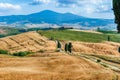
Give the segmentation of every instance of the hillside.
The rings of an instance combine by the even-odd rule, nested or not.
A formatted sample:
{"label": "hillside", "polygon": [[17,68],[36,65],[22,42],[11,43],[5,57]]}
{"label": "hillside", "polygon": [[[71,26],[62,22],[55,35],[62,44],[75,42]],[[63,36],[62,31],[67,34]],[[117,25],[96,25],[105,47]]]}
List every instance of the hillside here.
{"label": "hillside", "polygon": [[[43,36],[44,34],[40,31],[42,33],[38,34],[37,32],[31,31],[33,32],[28,32],[12,36],[4,37],[5,38],[0,38],[0,45],[1,43],[0,49],[5,50],[7,50],[12,53],[14,52],[27,51],[37,52],[41,50],[43,51],[50,52],[54,52],[56,49],[56,45],[55,41],[49,40],[49,38],[44,37],[47,35]],[[107,41],[97,43],[93,42],[89,42],[75,41],[70,38],[70,39],[68,38],[70,40],[60,40],[61,44],[62,42],[62,47],[64,50],[64,44],[71,41],[73,45],[73,52],[79,54],[84,53],[88,53],[88,54],[92,53],[97,54],[108,55],[112,55],[119,56],[118,48],[120,45],[119,43],[111,42],[105,42]],[[70,35],[66,37],[67,39],[67,37],[71,37],[71,35],[74,39],[73,35],[70,34]],[[54,34],[54,36],[56,35],[58,34]],[[84,38],[86,37],[84,34]],[[62,35],[65,34],[64,32]],[[66,38],[64,37],[63,35],[63,38]],[[79,39],[79,37],[76,38]],[[97,34],[100,35],[102,34]],[[58,40],[60,39],[59,37]]]}
{"label": "hillside", "polygon": [[[96,33],[92,32],[93,33],[89,32],[78,31],[62,30],[48,30],[46,31],[39,31],[40,34],[45,36],[49,38],[57,39],[60,40],[63,46],[63,50],[64,48],[64,44],[70,42],[72,42],[73,46],[73,52],[78,53],[78,54],[81,53],[92,53],[96,54],[109,55],[114,55],[119,56],[118,48],[120,45],[120,37],[119,37],[120,35],[118,34],[107,34],[101,33],[101,34],[94,32]],[[108,35],[110,36],[110,40],[112,41],[107,41]],[[116,42],[113,42],[114,41]]]}
{"label": "hillside", "polygon": [[[112,32],[107,31],[109,32],[105,31],[98,32],[96,31],[97,32],[92,31],[90,32],[89,30],[89,32],[85,30],[84,31],[82,30],[83,31],[77,30],[77,31],[73,29],[69,30],[65,30],[53,29],[53,30],[39,31],[40,34],[46,36],[48,38],[54,37],[53,38],[55,39],[69,41],[69,40],[76,41],[88,42],[92,42],[96,43],[101,42],[108,41],[108,36],[110,36],[110,41],[114,42],[118,42],[119,44],[120,40],[120,34],[118,34],[115,32],[110,31]],[[99,33],[101,34],[98,34]]]}
{"label": "hillside", "polygon": [[46,10],[36,13],[25,15],[18,15],[4,16],[0,16],[0,22],[5,22],[9,24],[15,23],[24,24],[28,23],[39,24],[44,22],[46,23],[57,24],[62,25],[60,24],[67,23],[71,24],[75,23],[79,23],[79,25],[86,26],[92,26],[96,27],[101,26],[105,26],[110,24],[114,24],[114,20],[110,19],[97,19],[84,17],[80,16],[70,13],[60,13],[48,10]]}
{"label": "hillside", "polygon": [[[73,45],[73,55],[68,55],[67,53],[63,52],[56,52],[56,46],[55,41],[51,40],[42,35],[44,35],[40,30],[39,33],[38,33],[34,31],[30,32],[28,32],[12,36],[4,37],[5,38],[0,38],[0,45],[1,43],[0,49],[2,49],[7,50],[11,52],[28,51],[32,51],[36,53],[32,54],[31,54],[25,57],[16,57],[8,55],[4,55],[0,54],[0,79],[3,80],[119,80],[120,78],[119,70],[114,72],[114,68],[116,70],[116,68],[120,68],[119,64],[120,59],[119,58],[119,54],[117,51],[118,46],[120,46],[120,44],[119,43],[111,42],[98,42],[100,43],[87,42],[75,41],[73,40],[71,41]],[[62,44],[62,48],[64,48],[64,44],[70,41],[66,40],[60,40],[60,41]],[[94,61],[100,60],[100,62],[102,58],[102,63],[104,63],[104,65],[99,63],[98,61],[97,63]],[[46,52],[41,53],[40,50],[44,50]],[[109,65],[111,67],[106,67]],[[91,60],[92,58],[93,60],[93,61]],[[106,59],[107,61],[107,62],[105,61]],[[112,66],[112,70],[111,68]]]}
{"label": "hillside", "polygon": [[112,71],[109,69],[107,69],[102,66],[98,64],[85,59],[81,57],[78,58],[78,57],[67,55],[61,53],[57,53],[53,52],[55,53],[45,53],[40,55],[42,55],[46,54],[47,55],[43,57],[39,55],[41,54],[40,53],[35,56],[37,57],[27,57],[21,58],[7,57],[0,55],[0,57],[2,57],[0,61],[1,65],[0,66],[0,79],[3,80],[105,80],[103,79],[110,80],[116,80],[117,75]]}
{"label": "hillside", "polygon": [[55,46],[55,43],[53,41],[49,41],[47,38],[43,37],[41,37],[38,33],[34,32],[26,32],[28,33],[18,34],[20,35],[11,36],[3,38],[0,39],[0,44],[3,46],[0,46],[0,49],[7,50],[11,52],[27,51],[30,51],[35,52],[41,50],[51,50],[49,51],[54,50],[55,50],[55,47],[48,47],[52,45],[53,46]]}

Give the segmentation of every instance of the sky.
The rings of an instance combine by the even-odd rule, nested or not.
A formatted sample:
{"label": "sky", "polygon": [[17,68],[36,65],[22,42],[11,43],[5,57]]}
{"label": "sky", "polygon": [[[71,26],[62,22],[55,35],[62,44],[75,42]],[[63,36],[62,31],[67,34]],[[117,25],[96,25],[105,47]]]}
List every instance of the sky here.
{"label": "sky", "polygon": [[38,12],[45,10],[50,10],[62,13],[71,13],[76,14],[82,16],[93,18],[98,18],[113,19],[114,17],[112,9],[112,0],[0,0],[0,16],[13,15],[25,15]]}

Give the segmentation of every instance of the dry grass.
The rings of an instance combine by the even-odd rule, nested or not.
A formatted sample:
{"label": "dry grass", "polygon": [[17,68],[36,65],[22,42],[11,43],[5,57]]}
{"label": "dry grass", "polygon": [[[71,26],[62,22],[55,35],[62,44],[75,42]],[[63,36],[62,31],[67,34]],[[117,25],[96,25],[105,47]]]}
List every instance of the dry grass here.
{"label": "dry grass", "polygon": [[[38,53],[29,55],[29,57],[25,57],[21,58],[17,57],[12,57],[5,55],[0,55],[0,80],[114,80],[116,76],[111,70],[107,69],[106,69],[100,65],[80,57],[71,56],[66,54],[63,54],[58,52],[54,52],[56,47],[55,42],[53,41],[51,41],[35,32],[28,32],[26,33],[21,34],[14,36],[10,36],[5,38],[1,38],[0,41],[0,45],[1,43],[0,49],[3,49],[11,51],[9,52],[27,51],[31,51],[35,52],[41,50],[45,50],[45,52],[43,53]],[[88,53],[105,54],[105,55],[109,54],[116,55],[118,56],[117,47],[120,45],[117,43],[111,43],[107,42],[99,43],[91,43],[79,42],[75,41],[77,42],[72,42],[73,44],[73,50],[74,52],[83,53]],[[66,42],[62,41],[63,46]]]}
{"label": "dry grass", "polygon": [[[46,51],[50,51],[54,52],[56,48],[56,44],[55,41],[51,41],[49,40],[45,37],[40,35],[36,32],[26,32],[28,33],[18,34],[20,35],[11,36],[3,38],[0,39],[0,45],[1,43],[0,49],[7,50],[11,52],[27,51],[37,52],[38,51],[42,50]],[[94,43],[84,42],[74,41],[71,41],[73,45],[73,52],[78,53],[92,53],[106,55],[112,55],[119,56],[118,48],[120,45],[119,43],[111,42]],[[65,41],[61,41],[62,43],[63,48],[64,48],[64,44],[66,43]]]}
{"label": "dry grass", "polygon": [[[73,52],[80,54],[81,53],[86,53],[91,54],[89,53],[96,54],[109,55],[120,56],[120,53],[118,52],[118,48],[120,45],[119,43],[112,42],[108,42],[96,43],[82,42],[74,41],[69,41],[72,42],[73,46]],[[66,42],[67,43],[68,42],[62,41],[63,46]]]}
{"label": "dry grass", "polygon": [[[28,33],[18,34],[20,35],[11,36],[3,38],[0,39],[0,45],[1,43],[0,49],[9,50],[7,51],[13,52],[26,51],[30,51],[35,52],[40,50],[41,49],[45,49],[49,51],[51,50],[55,50],[56,46],[55,47],[55,42],[54,41],[50,41],[46,38],[42,36],[41,37],[38,33],[34,32],[26,32]],[[53,47],[50,47],[51,46]]]}
{"label": "dry grass", "polygon": [[94,33],[99,34],[103,34],[103,33],[95,31],[96,30],[82,30],[74,29],[70,29],[68,30],[75,31],[83,32]]}
{"label": "dry grass", "polygon": [[[113,80],[113,79],[115,75],[111,70],[108,70],[104,68],[98,64],[94,63],[90,61],[86,60],[85,59],[72,56],[66,55],[68,54],[56,53],[42,53],[44,54],[37,53],[35,57],[17,58],[18,57],[13,58],[15,57],[0,58],[0,80]],[[50,55],[45,55],[45,54],[49,54]],[[43,55],[45,56],[42,56]]]}

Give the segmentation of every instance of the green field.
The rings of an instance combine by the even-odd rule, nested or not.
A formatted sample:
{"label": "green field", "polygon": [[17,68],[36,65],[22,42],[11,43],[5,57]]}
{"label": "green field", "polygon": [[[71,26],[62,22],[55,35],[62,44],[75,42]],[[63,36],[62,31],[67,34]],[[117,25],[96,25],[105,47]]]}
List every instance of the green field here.
{"label": "green field", "polygon": [[52,38],[60,40],[64,40],[69,41],[69,40],[76,41],[91,42],[101,42],[109,40],[108,39],[108,34],[110,36],[110,40],[116,42],[120,42],[120,34],[112,33],[107,34],[109,33],[105,34],[107,33],[100,34],[95,33],[83,32],[76,31],[64,30],[44,30],[46,31],[39,30],[41,31],[37,31],[42,35],[48,37],[49,39]]}

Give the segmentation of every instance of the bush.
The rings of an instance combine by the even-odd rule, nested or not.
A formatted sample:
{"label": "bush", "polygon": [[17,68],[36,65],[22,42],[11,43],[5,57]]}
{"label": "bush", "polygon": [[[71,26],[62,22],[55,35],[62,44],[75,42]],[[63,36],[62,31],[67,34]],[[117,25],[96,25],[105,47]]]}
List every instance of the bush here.
{"label": "bush", "polygon": [[19,52],[13,53],[13,56],[18,56],[23,57],[29,55],[27,54],[31,54],[31,52],[21,52],[23,51]]}
{"label": "bush", "polygon": [[7,50],[0,50],[0,54],[9,54]]}
{"label": "bush", "polygon": [[102,61],[98,59],[97,58],[97,62],[100,63]]}
{"label": "bush", "polygon": [[55,52],[59,52],[61,51],[56,49]]}
{"label": "bush", "polygon": [[40,50],[37,52],[43,53],[46,51],[44,50],[40,49],[42,50]]}

